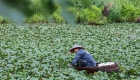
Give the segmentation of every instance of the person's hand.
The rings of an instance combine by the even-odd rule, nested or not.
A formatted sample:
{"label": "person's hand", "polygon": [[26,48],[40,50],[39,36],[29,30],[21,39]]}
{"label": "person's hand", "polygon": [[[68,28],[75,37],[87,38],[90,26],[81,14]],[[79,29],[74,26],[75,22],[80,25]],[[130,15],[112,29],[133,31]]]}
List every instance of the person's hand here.
{"label": "person's hand", "polygon": [[68,68],[72,68],[74,67],[70,64],[68,64]]}

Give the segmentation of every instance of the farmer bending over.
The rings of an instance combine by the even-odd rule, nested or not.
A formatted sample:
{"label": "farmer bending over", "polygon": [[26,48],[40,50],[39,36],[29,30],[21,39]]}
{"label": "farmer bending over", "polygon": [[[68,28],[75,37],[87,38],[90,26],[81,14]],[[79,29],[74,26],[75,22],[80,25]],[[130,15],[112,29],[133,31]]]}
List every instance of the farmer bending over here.
{"label": "farmer bending over", "polygon": [[90,53],[86,51],[85,51],[83,47],[78,45],[74,45],[69,51],[73,53],[76,53],[76,55],[71,64],[68,65],[69,68],[74,67],[91,67],[96,66],[96,63],[94,59]]}

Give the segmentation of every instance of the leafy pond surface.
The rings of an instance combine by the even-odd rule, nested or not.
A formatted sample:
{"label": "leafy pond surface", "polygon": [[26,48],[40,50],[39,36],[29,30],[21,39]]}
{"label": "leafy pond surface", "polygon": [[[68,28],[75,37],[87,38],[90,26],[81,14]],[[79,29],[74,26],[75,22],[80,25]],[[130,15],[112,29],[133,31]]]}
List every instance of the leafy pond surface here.
{"label": "leafy pond surface", "polygon": [[[140,24],[130,24],[127,23],[123,24],[108,24],[100,26],[78,25],[74,27],[70,27],[69,25],[64,24],[60,25],[56,24],[26,24],[22,25],[10,24],[0,25],[0,76],[1,76],[0,80],[47,80],[45,79],[52,80],[94,80],[92,79],[99,80],[104,80],[102,79],[111,80],[122,80],[120,79],[129,80],[127,79],[139,80],[140,78]],[[108,73],[99,71],[93,75],[94,74],[87,74],[86,71],[78,71],[74,69],[68,68],[67,69],[67,64],[72,61],[75,55],[70,53],[69,50],[74,44],[79,44],[83,46],[89,52],[90,52],[97,62],[107,62],[111,61],[120,63],[119,64],[119,72],[117,73]]]}

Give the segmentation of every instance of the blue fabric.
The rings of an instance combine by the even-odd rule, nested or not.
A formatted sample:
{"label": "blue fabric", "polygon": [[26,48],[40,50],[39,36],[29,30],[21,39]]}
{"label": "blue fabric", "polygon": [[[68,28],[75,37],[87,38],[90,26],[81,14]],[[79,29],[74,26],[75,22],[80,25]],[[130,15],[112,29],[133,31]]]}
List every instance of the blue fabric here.
{"label": "blue fabric", "polygon": [[76,55],[71,64],[74,65],[78,62],[79,59],[82,59],[85,63],[87,67],[97,66],[96,65],[96,63],[94,59],[91,54],[83,49],[79,49],[77,53],[76,54]]}

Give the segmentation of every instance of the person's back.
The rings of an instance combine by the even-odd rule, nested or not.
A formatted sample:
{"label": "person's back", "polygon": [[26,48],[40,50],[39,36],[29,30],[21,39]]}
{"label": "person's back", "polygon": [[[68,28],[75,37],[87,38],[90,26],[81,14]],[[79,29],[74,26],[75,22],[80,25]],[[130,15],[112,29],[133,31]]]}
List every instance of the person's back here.
{"label": "person's back", "polygon": [[94,59],[90,53],[82,49],[79,49],[79,50],[76,54],[82,53],[83,55],[81,58],[81,60],[82,58],[85,63],[87,67],[96,66],[96,63]]}
{"label": "person's back", "polygon": [[[82,46],[79,46],[79,45],[75,45],[70,49],[70,52],[75,52],[76,54],[75,58],[73,60],[71,64],[72,66],[75,66],[76,63],[78,64],[78,67],[93,67],[93,66],[96,66],[96,63],[93,57],[92,57],[92,55],[88,52],[84,50],[84,48]],[[80,66],[79,66],[80,65]],[[82,65],[82,66],[81,66]]]}

